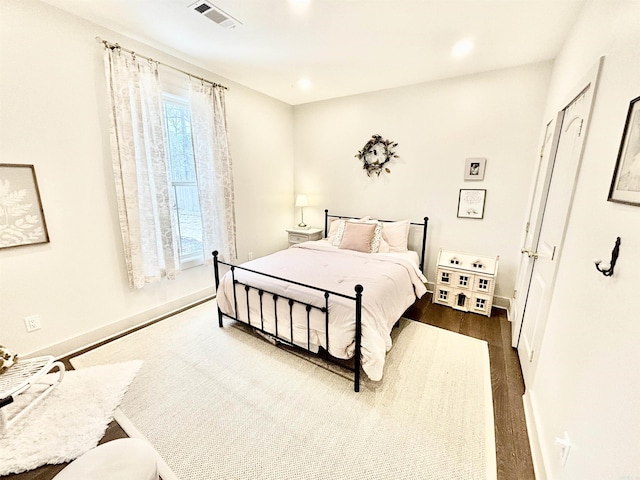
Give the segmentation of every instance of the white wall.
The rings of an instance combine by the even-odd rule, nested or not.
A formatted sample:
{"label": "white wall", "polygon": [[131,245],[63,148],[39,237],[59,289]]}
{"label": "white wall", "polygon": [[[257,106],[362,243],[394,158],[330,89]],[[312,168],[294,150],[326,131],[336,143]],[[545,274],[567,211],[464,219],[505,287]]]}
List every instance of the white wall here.
{"label": "white wall", "polygon": [[[519,254],[521,230],[532,172],[537,159],[539,126],[541,122],[551,69],[551,63],[540,63],[521,67],[303,105],[295,107],[295,188],[298,193],[308,193],[312,207],[305,209],[305,221],[321,227],[324,208],[342,215],[371,215],[378,218],[420,220],[425,216],[429,217],[429,235],[426,271],[429,281],[435,281],[434,266],[440,248],[484,255],[501,255],[496,295],[512,298]],[[391,173],[369,179],[355,155],[375,133],[399,143],[396,152],[400,157],[389,164]],[[484,220],[457,218],[458,194],[461,188],[487,189]],[[487,164],[484,182],[465,182],[463,178],[466,157],[487,157]]]}
{"label": "white wall", "polygon": [[[615,1],[611,2],[589,2],[554,66],[547,109],[548,115],[562,107],[559,103],[601,55],[605,56],[585,147],[583,160],[543,342],[533,383],[527,386],[526,401],[528,421],[537,435],[533,445],[536,462],[538,478],[561,479],[640,479],[640,383],[637,372],[640,361],[640,317],[637,300],[640,282],[640,208],[608,202],[607,197],[629,104],[632,99],[640,95],[640,1]],[[595,270],[592,258],[608,259],[617,236],[621,237],[621,250],[614,276],[607,279]],[[553,439],[567,432],[573,444],[565,468],[560,465],[560,451]]]}
{"label": "white wall", "polygon": [[[137,291],[129,289],[123,257],[111,167],[102,47],[95,40],[96,35],[174,66],[228,86],[227,105],[236,192],[236,208],[239,257],[244,260],[250,250],[257,256],[277,250],[287,244],[284,229],[293,223],[293,121],[292,107],[146,46],[34,0],[3,0],[0,4],[0,162],[34,164],[51,241],[47,244],[0,250],[0,342],[25,355],[43,350],[58,355],[130,326],[144,322],[186,304],[213,294],[212,268],[198,267],[185,271],[175,281],[162,281]],[[22,317],[39,313],[44,328],[28,335]]]}
{"label": "white wall", "polygon": [[[527,389],[528,416],[540,440],[539,476],[557,479],[615,479],[640,477],[640,413],[640,386],[635,369],[640,363],[640,324],[636,298],[640,281],[640,207],[618,205],[606,201],[629,101],[639,95],[640,78],[640,3],[631,1],[590,2],[553,68],[546,112],[542,115],[550,71],[547,63],[300,106],[293,108],[174,58],[34,0],[3,0],[0,5],[0,162],[35,164],[51,240],[49,244],[0,250],[0,342],[23,354],[87,343],[124,326],[137,324],[212,292],[212,270],[200,267],[184,272],[175,282],[164,281],[135,292],[127,286],[110,165],[102,52],[93,38],[97,35],[229,86],[228,109],[234,167],[240,260],[268,253],[285,245],[284,229],[297,222],[298,211],[292,208],[294,192],[308,193],[313,204],[305,213],[306,222],[319,225],[324,207],[341,214],[370,214],[382,217],[431,218],[428,275],[433,280],[433,264],[439,247],[502,255],[498,294],[510,298],[513,287],[526,200],[542,126],[566,94],[601,55],[605,56],[581,171],[536,376]],[[392,174],[369,180],[354,155],[375,132],[398,142],[399,158],[390,165]],[[456,219],[458,188],[487,188],[485,220]],[[608,255],[617,235],[623,239],[615,276],[607,279],[595,271],[591,259]],[[487,156],[486,181],[470,183],[462,180],[465,157]],[[574,444],[566,467],[560,467],[553,438],[567,431]],[[40,313],[44,329],[27,335],[21,318]]]}

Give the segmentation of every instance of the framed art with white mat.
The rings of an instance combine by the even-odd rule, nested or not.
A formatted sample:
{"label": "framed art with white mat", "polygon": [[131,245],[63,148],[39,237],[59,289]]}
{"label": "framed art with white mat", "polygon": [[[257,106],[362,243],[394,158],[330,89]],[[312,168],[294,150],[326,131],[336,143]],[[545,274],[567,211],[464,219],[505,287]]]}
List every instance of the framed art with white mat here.
{"label": "framed art with white mat", "polygon": [[476,157],[474,158],[467,158],[465,162],[465,166],[464,181],[481,181],[484,179],[486,164],[486,158],[480,157]]}
{"label": "framed art with white mat", "polygon": [[458,218],[465,218],[482,219],[484,215],[484,210],[486,194],[486,189],[460,189],[459,193],[459,197],[457,215]]}

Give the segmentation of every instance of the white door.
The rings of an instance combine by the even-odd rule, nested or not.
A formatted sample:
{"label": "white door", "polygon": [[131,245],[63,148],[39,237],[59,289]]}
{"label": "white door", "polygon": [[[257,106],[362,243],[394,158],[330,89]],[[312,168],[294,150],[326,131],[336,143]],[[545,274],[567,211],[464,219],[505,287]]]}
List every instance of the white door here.
{"label": "white door", "polygon": [[529,384],[533,379],[539,351],[542,341],[553,290],[554,283],[578,174],[588,120],[591,108],[597,75],[601,63],[597,64],[582,89],[557,116],[554,127],[552,123],[546,128],[555,131],[551,142],[545,139],[543,162],[548,148],[548,161],[544,170],[539,171],[530,217],[532,222],[525,238],[523,253],[528,258],[522,262],[519,274],[519,283],[525,296],[520,314],[520,325],[514,325],[514,340],[520,359],[525,384]]}
{"label": "white door", "polygon": [[[557,145],[557,141],[560,136],[555,127],[562,125],[562,116],[564,112],[560,112],[557,119],[551,120],[546,126],[536,174],[536,179],[530,202],[526,225],[522,243],[524,249],[537,245],[544,211],[541,207],[543,199],[547,198]],[[517,281],[512,304],[511,319],[519,319],[512,322],[512,346],[517,348],[520,335],[521,320],[525,307],[535,258],[527,255],[521,255]]]}

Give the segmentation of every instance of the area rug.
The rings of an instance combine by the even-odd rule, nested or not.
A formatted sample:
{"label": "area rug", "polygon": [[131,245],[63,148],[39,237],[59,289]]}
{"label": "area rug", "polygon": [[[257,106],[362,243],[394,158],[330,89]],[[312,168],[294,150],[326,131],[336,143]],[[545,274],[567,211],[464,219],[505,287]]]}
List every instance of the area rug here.
{"label": "area rug", "polygon": [[151,443],[166,462],[160,467],[163,480],[270,479],[435,479],[485,480],[497,478],[488,343],[405,319],[393,334],[394,345],[388,354],[382,382],[363,381],[360,393],[354,393],[351,378],[329,371],[324,365],[293,354],[232,326],[228,319],[225,328],[218,328],[215,304],[213,300],[72,359],[73,365],[86,366],[125,359],[143,358],[144,364],[120,407],[117,419],[130,435],[143,437]]}
{"label": "area rug", "polygon": [[[57,464],[71,461],[97,445],[113,418],[115,410],[125,394],[129,385],[142,366],[142,361],[129,361],[115,364],[95,366],[66,372],[62,382],[40,403],[8,429],[4,436],[0,436],[0,476],[30,470],[46,464]],[[42,388],[36,385],[17,397],[14,402],[5,408],[9,419],[33,399]]]}

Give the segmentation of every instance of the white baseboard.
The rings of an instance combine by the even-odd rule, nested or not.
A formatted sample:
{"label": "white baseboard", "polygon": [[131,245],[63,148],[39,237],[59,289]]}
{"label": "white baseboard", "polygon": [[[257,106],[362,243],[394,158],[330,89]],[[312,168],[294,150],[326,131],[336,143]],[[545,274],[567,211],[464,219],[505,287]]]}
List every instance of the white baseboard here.
{"label": "white baseboard", "polygon": [[26,357],[32,357],[44,355],[52,355],[57,358],[68,356],[88,347],[95,345],[132,330],[153,322],[196,304],[214,298],[215,290],[211,287],[188,295],[158,306],[130,317],[109,324],[49,346],[43,349],[29,353]]}
{"label": "white baseboard", "polygon": [[509,314],[511,306],[511,299],[507,297],[498,296],[494,296],[494,299],[493,306],[499,308],[506,310],[507,314],[507,318],[509,319]]}
{"label": "white baseboard", "polygon": [[536,420],[534,402],[529,393],[526,390],[523,399],[523,403],[526,423],[534,471],[536,480],[547,480],[548,477],[546,471]]}

